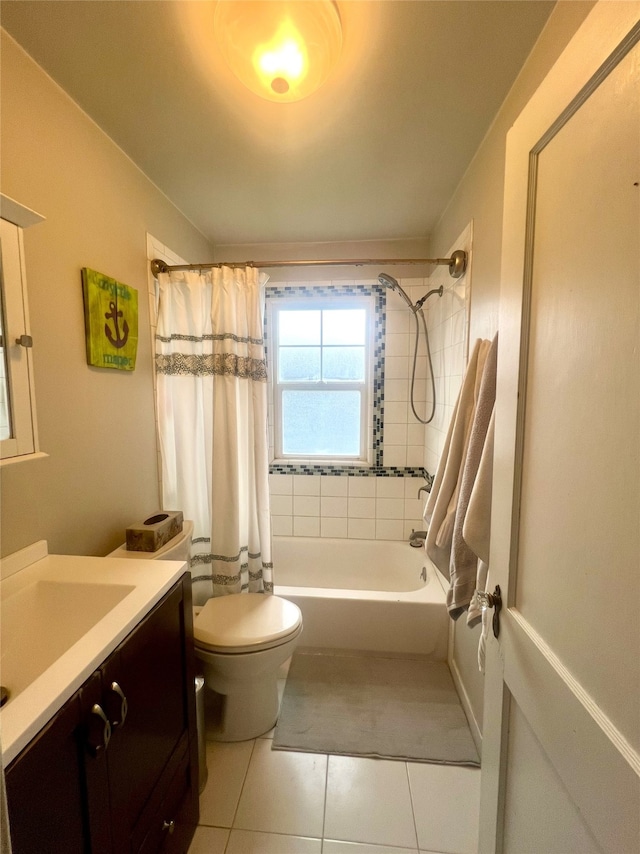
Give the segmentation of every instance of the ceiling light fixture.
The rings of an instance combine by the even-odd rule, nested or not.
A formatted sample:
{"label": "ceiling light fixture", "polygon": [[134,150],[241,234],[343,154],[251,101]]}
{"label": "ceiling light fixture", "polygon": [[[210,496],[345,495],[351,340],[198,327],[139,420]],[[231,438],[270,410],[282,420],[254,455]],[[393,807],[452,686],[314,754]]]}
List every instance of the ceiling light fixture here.
{"label": "ceiling light fixture", "polygon": [[342,45],[342,33],[340,17],[336,3],[331,0],[255,0],[249,3],[242,0],[218,0],[214,17],[214,31],[226,62],[241,82],[257,95],[275,102],[292,102],[307,97],[324,83],[339,57]]}

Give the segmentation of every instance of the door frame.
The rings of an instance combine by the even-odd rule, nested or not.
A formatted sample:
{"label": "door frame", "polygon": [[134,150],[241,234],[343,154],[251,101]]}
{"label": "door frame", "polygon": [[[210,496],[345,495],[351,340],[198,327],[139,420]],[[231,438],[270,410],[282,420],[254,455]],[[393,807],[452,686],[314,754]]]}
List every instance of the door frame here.
{"label": "door frame", "polygon": [[[582,774],[593,774],[594,761],[602,772],[597,799],[585,786],[577,806],[600,845],[615,851],[616,829],[634,801],[640,767],[640,757],[544,641],[520,615],[515,606],[515,578],[518,550],[518,532],[529,329],[537,156],[640,39],[640,2],[600,2],[595,6],[508,133],[506,150],[502,264],[499,319],[500,339],[497,386],[490,572],[491,585],[500,584],[502,595],[500,642],[492,637],[487,641],[481,788],[479,851],[483,854],[500,854],[503,842],[510,694],[507,684],[526,705],[527,714],[538,717],[534,725],[544,744],[553,745],[559,775],[572,790]],[[562,700],[569,692],[576,701],[566,705],[568,718],[558,722],[538,713],[534,686],[539,679]],[[527,656],[527,680],[520,679],[522,660],[514,667],[514,654],[525,655],[527,650],[536,652]],[[603,733],[610,745],[596,757],[583,746],[603,744]],[[630,782],[626,791],[620,791],[620,779]]]}

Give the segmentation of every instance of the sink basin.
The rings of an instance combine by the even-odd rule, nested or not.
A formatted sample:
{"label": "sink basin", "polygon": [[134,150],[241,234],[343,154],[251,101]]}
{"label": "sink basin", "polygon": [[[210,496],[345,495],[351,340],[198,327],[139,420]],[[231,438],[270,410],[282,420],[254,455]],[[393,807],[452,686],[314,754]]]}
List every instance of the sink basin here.
{"label": "sink basin", "polygon": [[9,690],[9,703],[79,640],[134,589],[134,585],[90,583],[38,580],[2,601],[2,618],[0,634],[0,669],[3,685]]}

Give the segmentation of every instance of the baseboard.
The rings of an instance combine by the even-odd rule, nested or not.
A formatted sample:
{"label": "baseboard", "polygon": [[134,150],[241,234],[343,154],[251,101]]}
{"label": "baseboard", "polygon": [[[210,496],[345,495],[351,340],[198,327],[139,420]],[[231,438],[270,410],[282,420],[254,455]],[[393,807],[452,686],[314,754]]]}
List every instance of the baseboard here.
{"label": "baseboard", "polygon": [[448,662],[454,683],[457,691],[464,711],[467,718],[472,736],[479,755],[482,756],[482,733],[476,719],[466,690],[456,663],[452,656],[451,656]]}

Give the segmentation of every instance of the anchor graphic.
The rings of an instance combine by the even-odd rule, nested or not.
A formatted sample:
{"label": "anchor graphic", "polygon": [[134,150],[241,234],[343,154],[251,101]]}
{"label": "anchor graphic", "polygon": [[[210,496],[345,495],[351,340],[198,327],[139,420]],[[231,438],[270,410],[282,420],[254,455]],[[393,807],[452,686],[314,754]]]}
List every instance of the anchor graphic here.
{"label": "anchor graphic", "polygon": [[117,304],[114,302],[109,302],[110,311],[104,315],[107,320],[113,320],[115,329],[115,339],[108,324],[105,324],[105,333],[111,344],[116,348],[122,348],[127,343],[129,332],[129,328],[126,318],[123,324],[122,338],[121,336],[117,319],[123,317],[123,312],[117,309]]}

